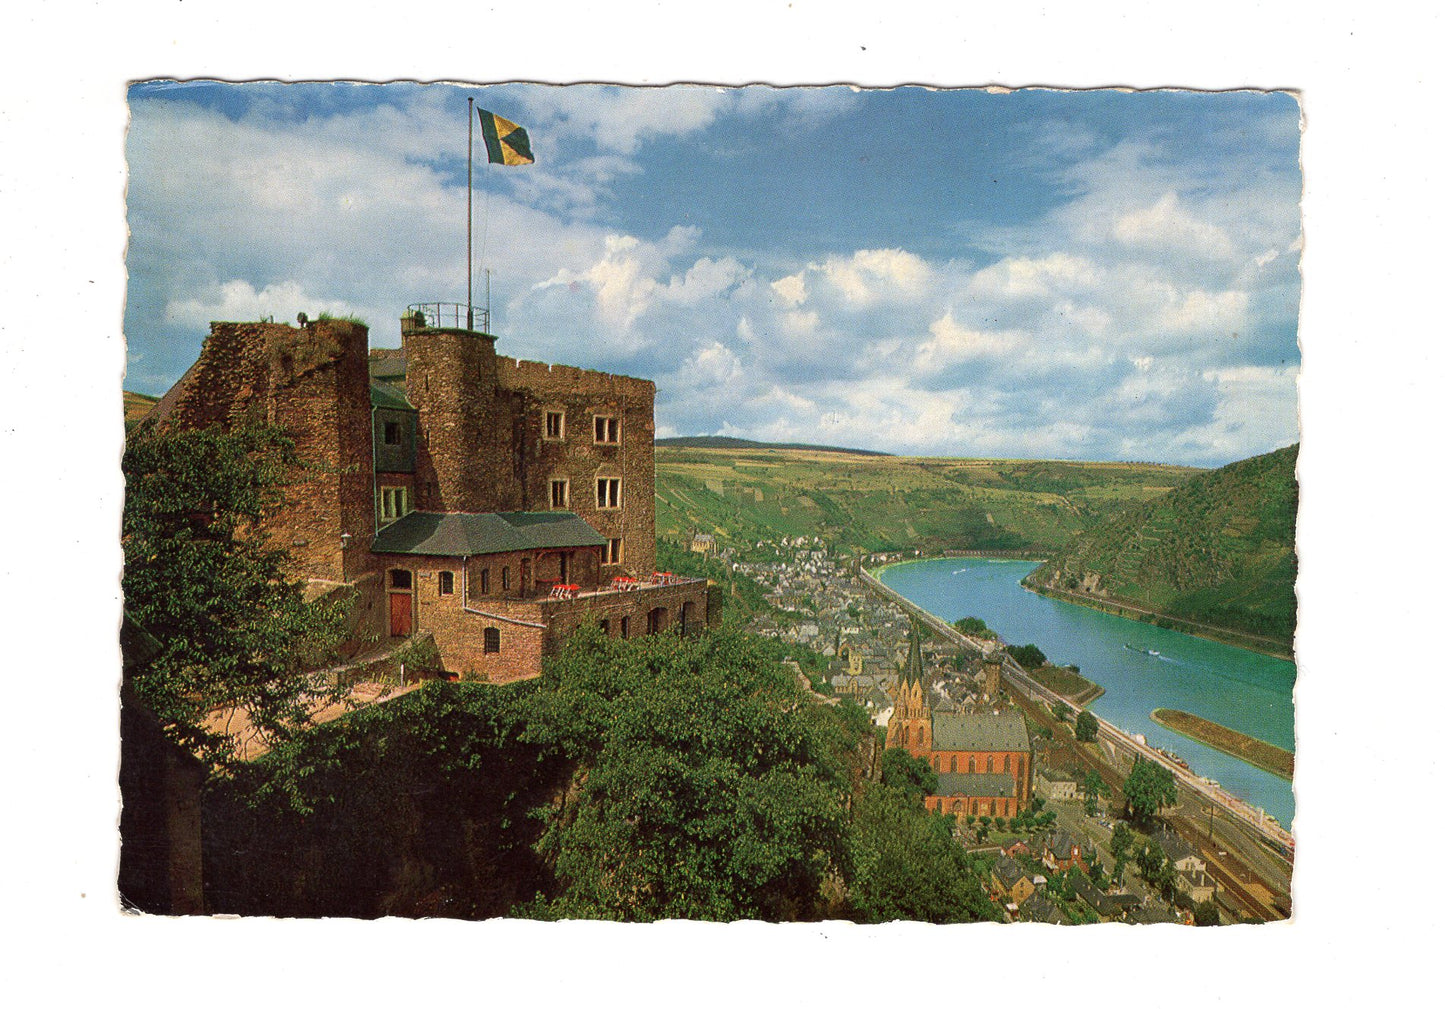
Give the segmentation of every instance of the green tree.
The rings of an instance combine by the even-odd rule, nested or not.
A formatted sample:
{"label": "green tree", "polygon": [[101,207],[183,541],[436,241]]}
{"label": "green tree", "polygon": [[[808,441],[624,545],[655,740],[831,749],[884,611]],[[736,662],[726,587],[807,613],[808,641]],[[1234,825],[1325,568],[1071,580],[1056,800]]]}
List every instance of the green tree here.
{"label": "green tree", "polygon": [[1075,723],[1075,737],[1082,742],[1092,742],[1097,738],[1098,724],[1097,717],[1087,710],[1081,710],[1076,718]]}
{"label": "green tree", "polygon": [[986,624],[982,619],[974,616],[968,616],[954,621],[953,626],[961,633],[990,640],[996,639],[997,635]]}
{"label": "green tree", "polygon": [[1130,817],[1140,824],[1145,824],[1160,810],[1177,802],[1177,792],[1173,775],[1158,763],[1145,758],[1136,758],[1130,774],[1123,787],[1124,796]]}
{"label": "green tree", "polygon": [[[849,785],[839,756],[848,741],[830,738],[842,725],[828,710],[807,702],[798,682],[768,657],[761,639],[726,629],[687,639],[667,635],[622,642],[590,628],[572,634],[560,653],[545,664],[541,687],[531,698],[527,740],[558,748],[579,765],[572,802],[551,812],[537,850],[553,868],[558,883],[546,910],[556,916],[646,921],[668,918],[797,920],[820,917],[823,879],[851,875],[849,835],[844,799]],[[916,799],[895,789],[882,789],[916,806]]]}
{"label": "green tree", "polygon": [[1125,869],[1134,844],[1134,835],[1125,824],[1116,822],[1109,844],[1110,851],[1115,860],[1114,878],[1116,882],[1121,882],[1124,876]]}
{"label": "green tree", "polygon": [[1085,774],[1082,782],[1086,801],[1085,808],[1087,815],[1092,816],[1098,812],[1098,800],[1111,794],[1111,790],[1097,770],[1091,768]]}
{"label": "green tree", "polygon": [[927,759],[910,755],[907,751],[897,748],[889,748],[884,750],[880,766],[880,780],[885,785],[898,788],[920,799],[926,795],[936,793],[938,786],[938,774]]}
{"label": "green tree", "polygon": [[1030,643],[1019,646],[1008,645],[1005,650],[1019,665],[1026,669],[1035,669],[1047,663],[1046,655],[1035,645]]}
{"label": "green tree", "polygon": [[1059,701],[1054,703],[1051,710],[1055,718],[1062,722],[1067,722],[1071,712],[1070,708],[1064,701]]}
{"label": "green tree", "polygon": [[1002,921],[1002,911],[986,897],[980,872],[954,838],[948,818],[928,815],[916,801],[896,788],[867,786],[855,804],[852,861],[855,869],[850,891],[853,919],[866,923],[909,920],[945,923],[985,920]]}
{"label": "green tree", "polygon": [[1135,851],[1135,863],[1141,878],[1160,892],[1164,899],[1172,901],[1176,894],[1177,872],[1174,866],[1161,846],[1153,840],[1147,840]]}
{"label": "green tree", "polygon": [[1217,904],[1211,900],[1206,900],[1195,909],[1195,925],[1200,926],[1218,926],[1220,922],[1220,914]]}
{"label": "green tree", "polygon": [[240,713],[266,745],[276,747],[308,725],[315,706],[344,696],[345,690],[315,672],[333,658],[343,636],[347,600],[307,603],[301,583],[290,576],[286,551],[272,548],[255,530],[281,503],[285,485],[304,476],[289,438],[274,426],[159,433],[146,423],[131,431],[122,460],[126,489],[122,520],[125,613],[149,640],[144,661],[137,662],[133,682],[138,698],[157,716],[168,736],[215,766],[235,761],[238,741],[207,719],[213,711]]}

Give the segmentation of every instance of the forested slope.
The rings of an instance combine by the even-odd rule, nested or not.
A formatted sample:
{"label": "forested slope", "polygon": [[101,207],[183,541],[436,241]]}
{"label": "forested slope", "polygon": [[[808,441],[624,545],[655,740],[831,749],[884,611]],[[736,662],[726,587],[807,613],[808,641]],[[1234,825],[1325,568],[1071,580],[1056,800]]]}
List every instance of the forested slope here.
{"label": "forested slope", "polygon": [[1160,498],[1133,506],[1112,520],[1084,533],[1056,560],[1030,578],[1034,586],[1142,606],[1166,615],[1265,638],[1287,647],[1295,628],[1297,562],[1294,547],[1298,490],[1295,474],[1298,444],[1195,476]]}

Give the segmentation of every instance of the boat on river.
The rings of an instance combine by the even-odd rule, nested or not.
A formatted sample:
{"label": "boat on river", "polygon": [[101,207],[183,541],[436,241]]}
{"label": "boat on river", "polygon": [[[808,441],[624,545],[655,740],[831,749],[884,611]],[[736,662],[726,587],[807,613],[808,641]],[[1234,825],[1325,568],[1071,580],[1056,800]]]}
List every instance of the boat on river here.
{"label": "boat on river", "polygon": [[1141,654],[1147,655],[1151,657],[1160,657],[1161,653],[1155,649],[1148,649],[1140,648],[1131,644],[1124,644],[1125,649]]}

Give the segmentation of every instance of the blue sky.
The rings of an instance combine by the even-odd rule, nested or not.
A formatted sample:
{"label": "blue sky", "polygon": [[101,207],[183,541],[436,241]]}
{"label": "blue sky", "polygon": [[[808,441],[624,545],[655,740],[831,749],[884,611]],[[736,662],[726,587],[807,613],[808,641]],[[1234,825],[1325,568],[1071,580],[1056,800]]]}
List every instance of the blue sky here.
{"label": "blue sky", "polygon": [[193,362],[211,320],[347,312],[369,321],[373,346],[399,345],[399,313],[410,301],[465,300],[466,98],[527,128],[538,163],[509,169],[478,163],[474,215],[478,302],[488,266],[499,353],[636,374],[657,382],[658,435],[711,434],[844,445],[921,455],[1147,460],[1213,466],[1297,441],[1300,215],[1299,108],[1282,93],[988,91],[720,88],[155,83],[130,88],[126,388],[160,394]]}

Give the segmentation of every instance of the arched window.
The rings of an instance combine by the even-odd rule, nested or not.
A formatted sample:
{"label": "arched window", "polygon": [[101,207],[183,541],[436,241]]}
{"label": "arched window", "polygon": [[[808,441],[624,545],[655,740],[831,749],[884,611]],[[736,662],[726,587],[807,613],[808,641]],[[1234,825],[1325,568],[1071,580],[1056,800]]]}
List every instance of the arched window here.
{"label": "arched window", "polygon": [[498,653],[500,650],[500,629],[494,626],[484,628],[484,653]]}
{"label": "arched window", "polygon": [[501,588],[504,592],[510,590],[510,570],[508,566],[503,566],[501,574]]}
{"label": "arched window", "polygon": [[972,815],[978,815],[978,803],[976,799],[972,803]]}
{"label": "arched window", "polygon": [[1011,759],[1009,755],[1005,755],[1003,759],[1003,766],[1002,768],[1003,772],[1008,773],[1011,771],[1010,762]]}
{"label": "arched window", "polygon": [[996,815],[996,800],[990,800],[989,807],[989,815],[991,816]]}
{"label": "arched window", "polygon": [[950,757],[950,773],[957,773],[957,756],[955,755]]}
{"label": "arched window", "polygon": [[976,772],[976,763],[974,757],[971,755],[968,759],[968,773],[972,774]]}
{"label": "arched window", "polygon": [[994,770],[994,757],[988,756],[986,763],[986,773],[992,773]]}
{"label": "arched window", "polygon": [[942,760],[941,756],[935,756],[933,759],[933,764],[935,771],[942,772]]}
{"label": "arched window", "polygon": [[962,800],[954,800],[952,808],[955,814],[962,812],[963,806]]}
{"label": "arched window", "polygon": [[902,730],[902,742],[905,746],[909,744],[910,740],[909,726],[905,725]]}

